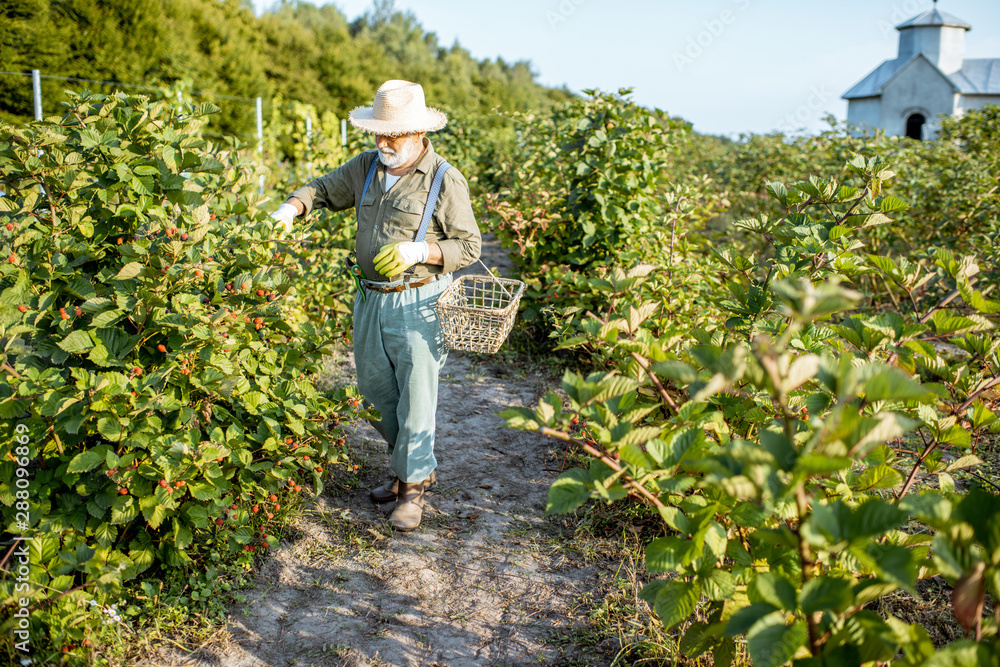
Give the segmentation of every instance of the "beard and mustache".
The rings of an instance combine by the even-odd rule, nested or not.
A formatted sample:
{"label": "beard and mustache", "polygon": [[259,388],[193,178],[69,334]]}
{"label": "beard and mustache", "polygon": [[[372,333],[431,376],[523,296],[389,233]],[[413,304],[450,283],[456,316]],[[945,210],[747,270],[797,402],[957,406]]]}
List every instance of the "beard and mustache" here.
{"label": "beard and mustache", "polygon": [[408,143],[401,150],[394,150],[390,148],[378,148],[380,160],[388,169],[395,169],[404,166],[417,156],[422,148],[419,144]]}

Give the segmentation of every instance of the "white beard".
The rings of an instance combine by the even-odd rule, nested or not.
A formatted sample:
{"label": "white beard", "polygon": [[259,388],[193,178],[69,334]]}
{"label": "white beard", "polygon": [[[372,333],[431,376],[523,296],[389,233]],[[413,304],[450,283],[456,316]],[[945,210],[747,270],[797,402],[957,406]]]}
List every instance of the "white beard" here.
{"label": "white beard", "polygon": [[417,146],[409,144],[400,151],[394,151],[391,149],[384,149],[379,148],[380,161],[389,169],[395,169],[401,167],[406,164],[417,155]]}

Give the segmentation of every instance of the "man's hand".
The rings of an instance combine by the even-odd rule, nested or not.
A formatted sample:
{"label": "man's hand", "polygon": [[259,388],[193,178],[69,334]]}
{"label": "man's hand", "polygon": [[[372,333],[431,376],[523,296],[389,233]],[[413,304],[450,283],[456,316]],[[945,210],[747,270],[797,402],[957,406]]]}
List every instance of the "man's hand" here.
{"label": "man's hand", "polygon": [[401,273],[414,264],[427,262],[429,250],[427,242],[401,242],[383,246],[374,259],[374,268],[381,274],[390,277]]}
{"label": "man's hand", "polygon": [[284,203],[278,208],[276,212],[271,215],[271,218],[281,225],[281,230],[278,232],[282,234],[291,232],[293,223],[299,212],[296,206],[288,203]]}

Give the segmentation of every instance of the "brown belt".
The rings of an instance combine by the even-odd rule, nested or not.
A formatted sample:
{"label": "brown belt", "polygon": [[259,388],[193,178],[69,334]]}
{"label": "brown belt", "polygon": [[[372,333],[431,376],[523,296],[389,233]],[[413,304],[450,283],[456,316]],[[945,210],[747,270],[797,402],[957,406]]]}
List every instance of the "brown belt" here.
{"label": "brown belt", "polygon": [[372,285],[372,283],[366,281],[365,286],[368,289],[382,293],[392,293],[405,291],[405,290],[422,286],[438,280],[442,277],[436,274],[419,281],[406,283],[388,288],[382,288]]}

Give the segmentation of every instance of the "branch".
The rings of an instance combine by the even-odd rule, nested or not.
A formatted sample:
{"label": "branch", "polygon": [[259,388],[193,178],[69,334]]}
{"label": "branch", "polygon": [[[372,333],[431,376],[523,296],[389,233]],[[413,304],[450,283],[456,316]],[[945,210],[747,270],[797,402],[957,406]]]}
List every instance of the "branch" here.
{"label": "branch", "polygon": [[919,467],[935,448],[939,444],[937,440],[933,438],[927,445],[924,451],[916,461],[903,487],[896,496],[897,502],[903,498],[915,480]]}
{"label": "branch", "polygon": [[677,404],[667,392],[659,380],[651,370],[647,360],[635,352],[630,352],[631,356],[635,359],[644,372],[646,372],[656,387],[658,392],[665,402],[676,416],[678,409]]}
{"label": "branch", "polygon": [[587,442],[579,440],[562,431],[542,426],[540,431],[543,436],[574,444],[610,467],[617,472],[621,473],[624,480],[622,486],[645,500],[659,509],[664,509],[666,505],[625,472],[621,465],[604,452]]}

